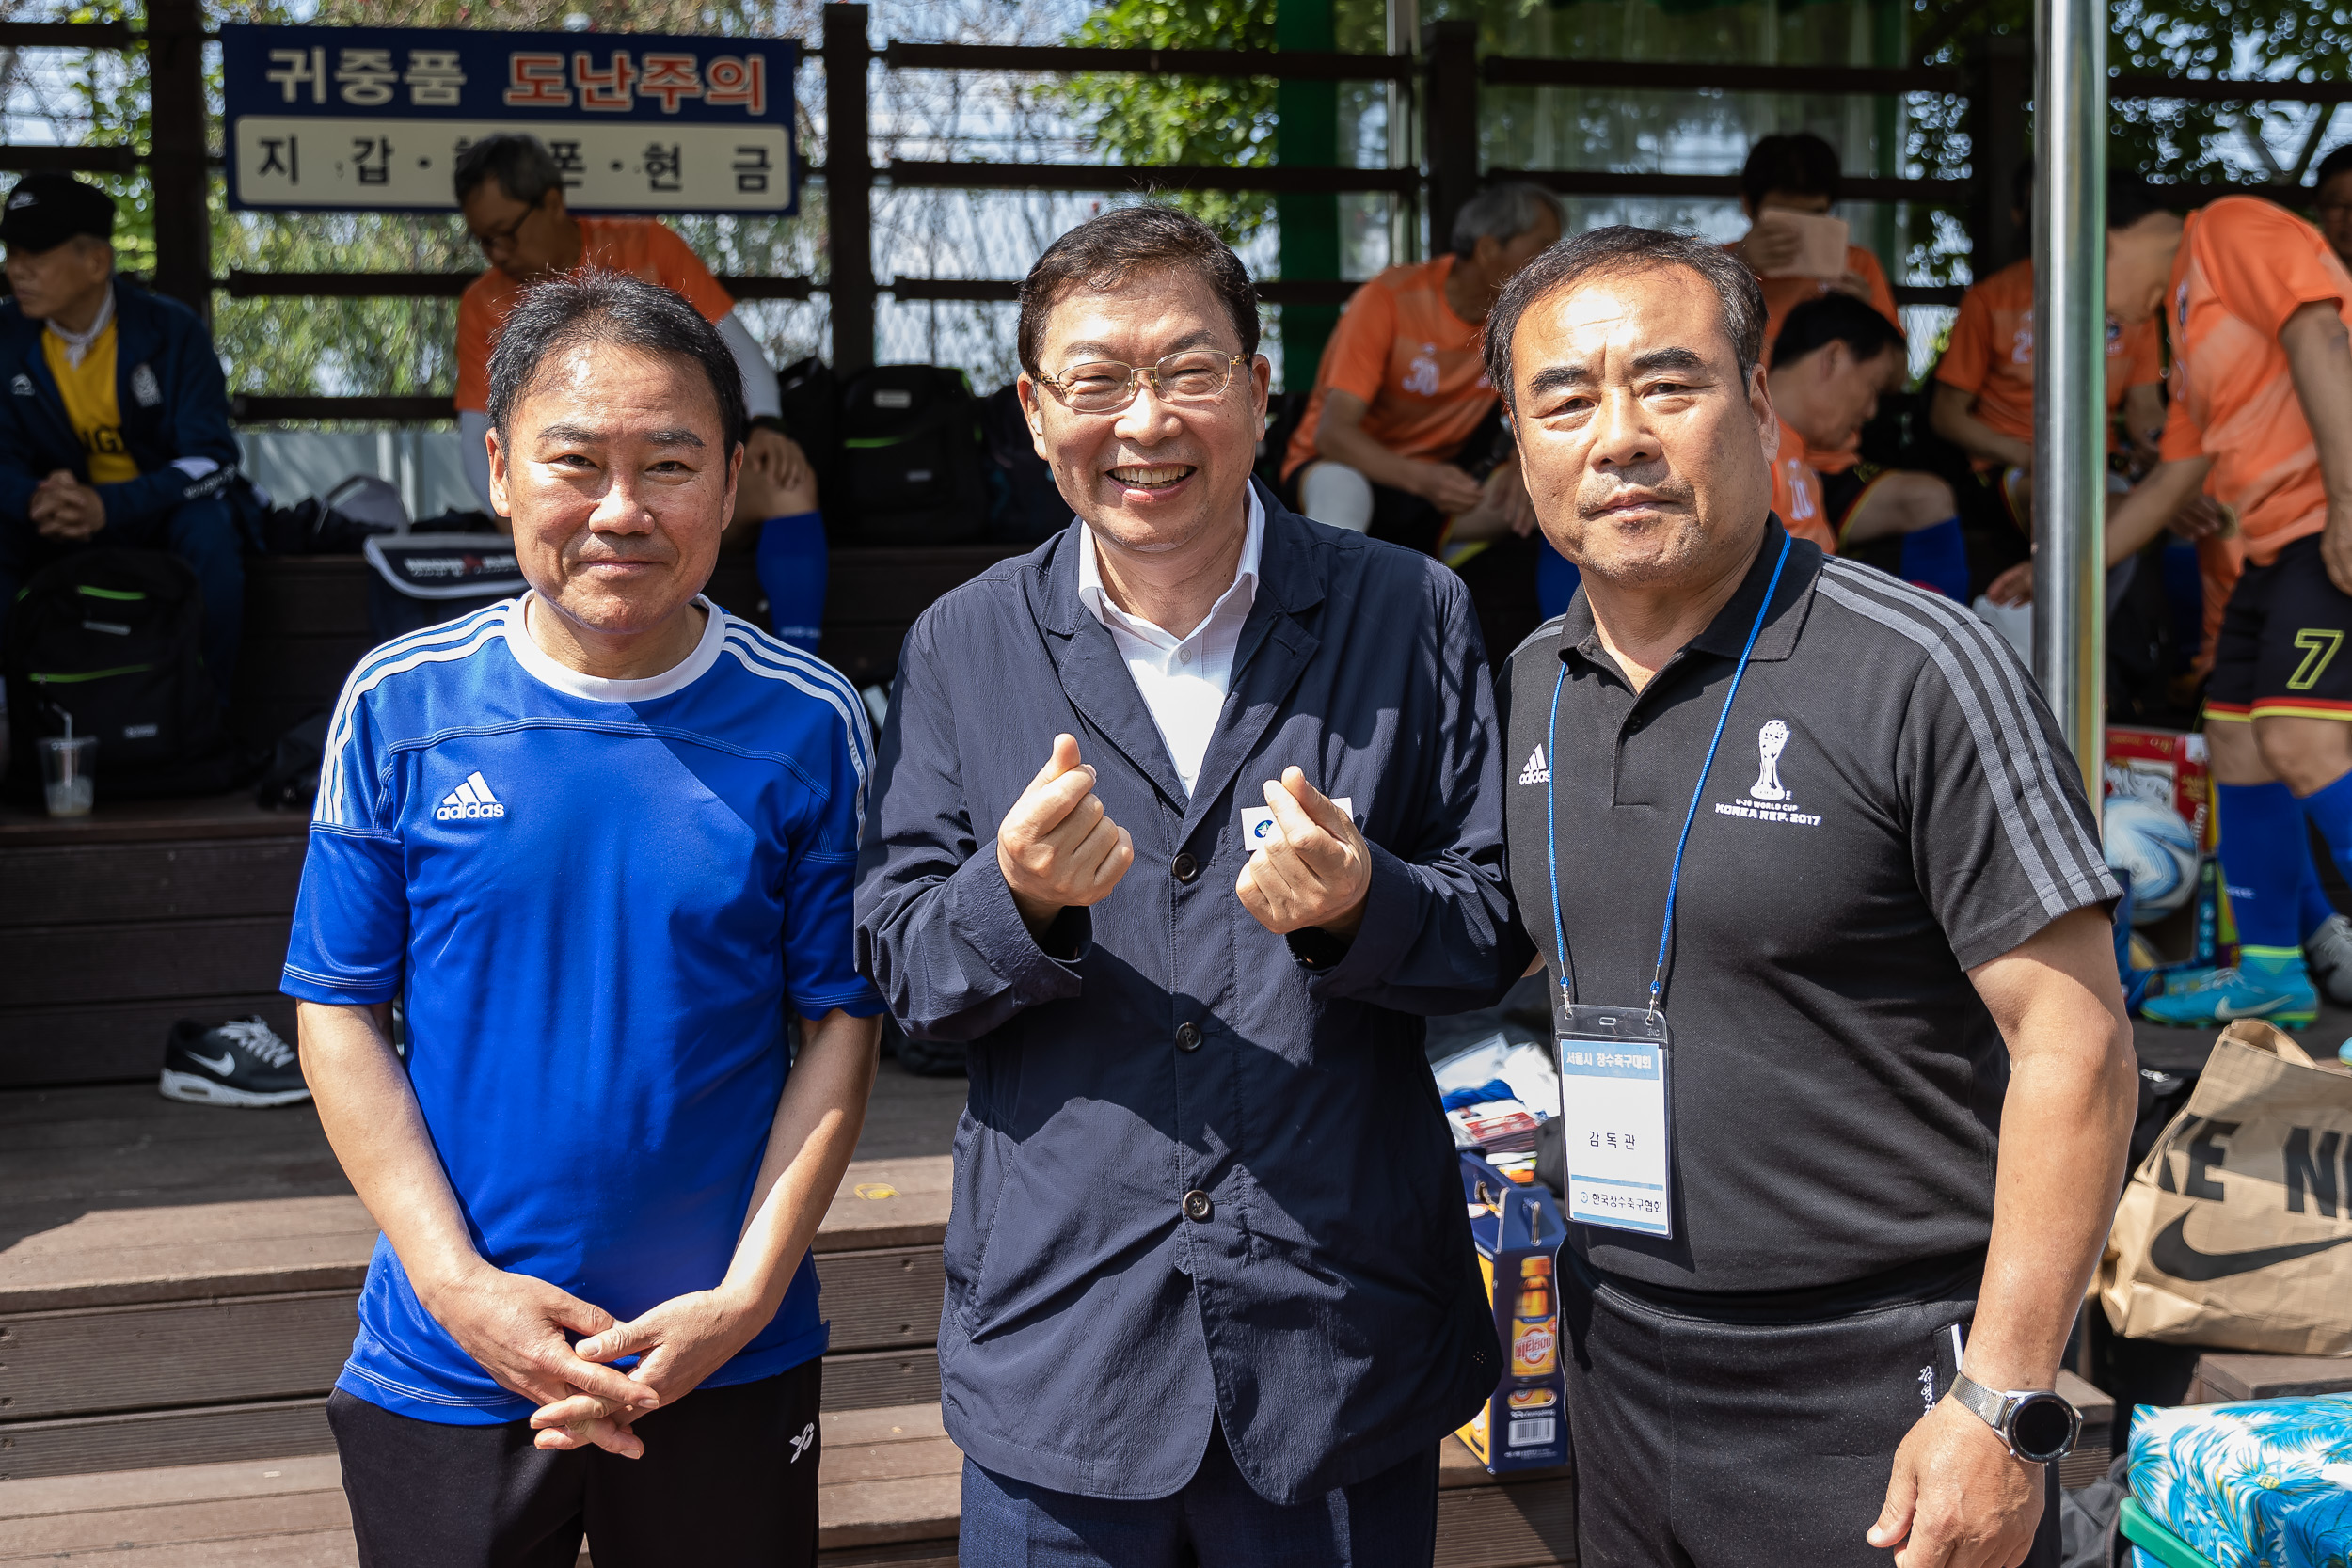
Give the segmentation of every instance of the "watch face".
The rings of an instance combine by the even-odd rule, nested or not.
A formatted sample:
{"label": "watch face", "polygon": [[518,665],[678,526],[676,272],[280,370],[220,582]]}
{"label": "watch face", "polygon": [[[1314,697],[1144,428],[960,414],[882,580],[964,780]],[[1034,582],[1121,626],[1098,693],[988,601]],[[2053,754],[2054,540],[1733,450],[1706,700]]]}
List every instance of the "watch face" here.
{"label": "watch face", "polygon": [[2026,1400],[2013,1413],[2010,1433],[2012,1445],[2019,1457],[2040,1464],[2063,1458],[2074,1447],[2076,1428],[2075,1413],[2064,1400],[2053,1394],[2043,1394]]}

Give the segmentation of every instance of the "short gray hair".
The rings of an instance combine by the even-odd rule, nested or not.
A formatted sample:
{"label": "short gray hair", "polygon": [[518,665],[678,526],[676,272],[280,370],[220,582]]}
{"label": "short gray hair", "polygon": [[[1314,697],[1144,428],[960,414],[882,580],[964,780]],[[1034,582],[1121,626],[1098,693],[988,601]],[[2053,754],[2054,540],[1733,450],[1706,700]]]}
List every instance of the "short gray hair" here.
{"label": "short gray hair", "polygon": [[1762,357],[1766,309],[1760,283],[1745,263],[1714,242],[1699,237],[1629,226],[1610,226],[1587,231],[1549,246],[1506,282],[1486,320],[1483,353],[1490,380],[1510,407],[1514,402],[1512,339],[1524,311],[1557,292],[1597,275],[1644,273],[1677,266],[1697,274],[1717,294],[1722,328],[1733,347],[1743,388]]}
{"label": "short gray hair", "polygon": [[1474,254],[1479,238],[1489,236],[1504,244],[1536,228],[1540,214],[1547,212],[1565,225],[1557,198],[1546,187],[1528,182],[1508,182],[1488,187],[1467,201],[1455,214],[1451,233],[1451,248],[1456,256],[1466,258]]}

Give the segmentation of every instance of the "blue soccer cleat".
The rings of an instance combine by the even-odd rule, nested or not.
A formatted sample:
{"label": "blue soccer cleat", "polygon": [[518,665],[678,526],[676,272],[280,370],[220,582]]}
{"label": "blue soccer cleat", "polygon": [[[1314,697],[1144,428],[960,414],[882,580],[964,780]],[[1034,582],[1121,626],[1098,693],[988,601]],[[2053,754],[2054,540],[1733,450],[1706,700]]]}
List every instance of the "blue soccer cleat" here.
{"label": "blue soccer cleat", "polygon": [[2140,1005],[2140,1015],[2153,1022],[2179,1027],[2217,1027],[2241,1019],[2257,1019],[2286,1029],[2310,1027],[2316,1020],[2318,999],[2298,950],[2246,949],[2237,967],[2197,972],[2169,981],[2164,995],[2149,998]]}

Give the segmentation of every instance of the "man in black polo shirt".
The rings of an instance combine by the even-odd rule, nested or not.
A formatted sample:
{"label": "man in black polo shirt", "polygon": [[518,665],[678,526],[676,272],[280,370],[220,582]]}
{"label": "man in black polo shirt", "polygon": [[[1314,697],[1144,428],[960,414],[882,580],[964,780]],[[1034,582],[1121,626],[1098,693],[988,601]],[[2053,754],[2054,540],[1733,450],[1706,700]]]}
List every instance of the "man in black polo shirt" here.
{"label": "man in black polo shirt", "polygon": [[1529,491],[1547,536],[1584,575],[1578,598],[1514,652],[1503,675],[1509,872],[1521,916],[1559,990],[1571,1231],[1563,1264],[1583,1560],[1624,1565],[1861,1564],[1970,1568],[2058,1563],[2054,1464],[2074,1428],[2050,1386],[2120,1189],[2136,1079],[2105,906],[2115,896],[2077,772],[2028,675],[1995,636],[1949,602],[1788,538],[1768,510],[1776,424],[1759,368],[1763,299],[1747,270],[1701,241],[1627,228],[1594,230],[1545,252],[1507,287],[1488,323],[1486,361],[1513,416]]}

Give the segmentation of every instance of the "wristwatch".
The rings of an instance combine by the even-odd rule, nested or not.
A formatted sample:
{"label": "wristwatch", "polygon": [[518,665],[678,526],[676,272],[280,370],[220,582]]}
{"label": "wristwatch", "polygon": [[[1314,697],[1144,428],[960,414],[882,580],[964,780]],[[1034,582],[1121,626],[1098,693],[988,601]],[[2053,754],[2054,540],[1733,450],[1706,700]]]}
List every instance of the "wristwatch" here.
{"label": "wristwatch", "polygon": [[1984,1386],[1962,1372],[1956,1375],[1950,1392],[1955,1402],[1989,1424],[2001,1438],[2011,1456],[2029,1463],[2045,1464],[2059,1461],[2073,1451],[2080,1435],[2082,1414],[2053,1389],[1996,1390]]}

